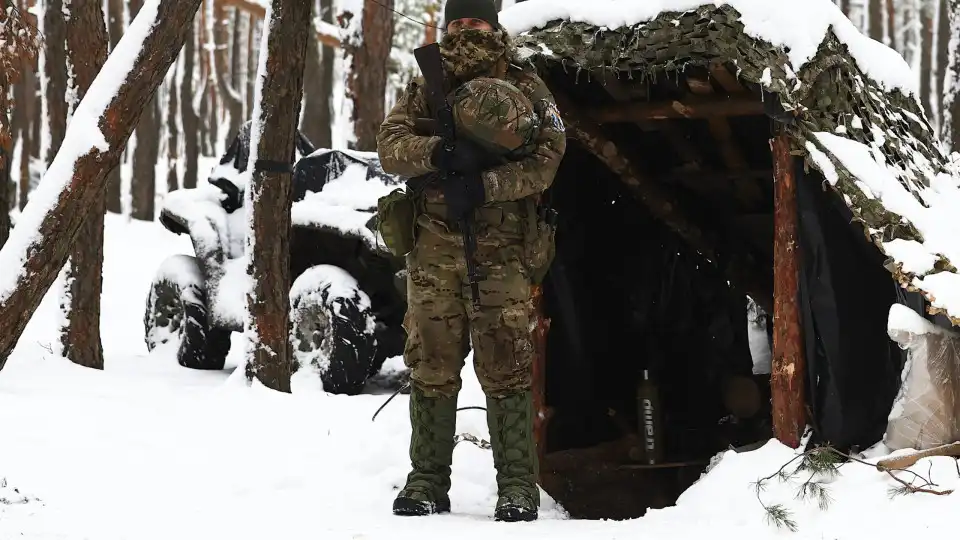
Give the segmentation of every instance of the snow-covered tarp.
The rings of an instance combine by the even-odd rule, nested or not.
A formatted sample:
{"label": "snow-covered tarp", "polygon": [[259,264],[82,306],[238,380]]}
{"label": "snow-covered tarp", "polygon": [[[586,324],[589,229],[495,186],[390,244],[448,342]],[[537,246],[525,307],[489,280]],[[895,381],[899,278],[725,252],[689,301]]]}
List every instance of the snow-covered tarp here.
{"label": "snow-covered tarp", "polygon": [[956,325],[960,322],[960,277],[952,261],[960,260],[960,224],[951,217],[960,215],[960,191],[955,167],[950,164],[917,98],[917,78],[897,52],[860,33],[831,0],[592,0],[528,0],[502,12],[501,23],[515,37],[521,56],[543,67],[561,64],[571,74],[641,78],[654,73],[680,74],[689,66],[703,66],[716,59],[735,65],[739,79],[762,87],[794,120],[784,127],[805,159],[844,200],[868,237],[888,258],[886,267],[904,287],[919,291],[930,301],[932,310],[946,313]]}

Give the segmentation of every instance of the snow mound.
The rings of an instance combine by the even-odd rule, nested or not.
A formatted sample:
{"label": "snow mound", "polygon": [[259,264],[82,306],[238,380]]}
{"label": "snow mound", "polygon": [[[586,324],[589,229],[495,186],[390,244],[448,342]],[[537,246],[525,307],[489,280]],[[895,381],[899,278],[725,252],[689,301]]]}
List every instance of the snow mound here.
{"label": "snow mound", "polygon": [[795,73],[813,58],[828,32],[832,30],[839,40],[846,45],[862,70],[889,91],[897,89],[910,94],[917,94],[917,79],[904,59],[894,50],[862,34],[831,0],[617,0],[528,0],[503,10],[500,15],[500,22],[511,34],[516,35],[547,25],[550,21],[561,20],[586,23],[602,28],[616,28],[633,26],[649,21],[665,13],[688,11],[704,5],[729,5],[740,13],[745,33],[783,48],[787,53]]}

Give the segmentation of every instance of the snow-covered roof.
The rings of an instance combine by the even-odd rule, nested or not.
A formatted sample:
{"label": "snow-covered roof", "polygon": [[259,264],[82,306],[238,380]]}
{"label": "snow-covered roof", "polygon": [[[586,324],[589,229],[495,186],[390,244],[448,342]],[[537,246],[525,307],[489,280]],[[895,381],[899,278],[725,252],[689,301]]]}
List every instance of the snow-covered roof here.
{"label": "snow-covered roof", "polygon": [[956,170],[948,162],[918,100],[915,76],[900,54],[860,33],[830,0],[528,0],[501,12],[501,23],[514,36],[521,55],[543,67],[560,64],[568,71],[636,78],[655,73],[682,74],[689,66],[704,65],[718,59],[736,66],[737,77],[768,92],[763,99],[778,99],[782,108],[796,116],[794,122],[784,126],[809,166],[820,172],[845,202],[872,242],[889,258],[886,266],[903,286],[921,291],[935,310],[944,312],[960,325],[960,277],[952,261],[960,261],[960,220],[960,192]]}

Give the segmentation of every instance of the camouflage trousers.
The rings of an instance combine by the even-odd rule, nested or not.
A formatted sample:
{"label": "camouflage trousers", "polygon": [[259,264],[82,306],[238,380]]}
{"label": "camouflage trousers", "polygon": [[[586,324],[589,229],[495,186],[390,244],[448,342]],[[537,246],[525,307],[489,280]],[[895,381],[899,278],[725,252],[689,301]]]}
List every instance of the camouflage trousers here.
{"label": "camouflage trousers", "polygon": [[529,277],[522,263],[522,245],[520,240],[478,241],[476,260],[482,279],[479,283],[480,309],[474,310],[462,244],[421,226],[415,248],[407,257],[407,292],[408,306],[404,322],[407,338],[404,353],[405,364],[411,371],[411,381],[428,396],[456,396],[462,386],[461,372],[472,343],[475,370],[485,395],[496,398],[531,389],[533,349],[530,325],[532,314]]}

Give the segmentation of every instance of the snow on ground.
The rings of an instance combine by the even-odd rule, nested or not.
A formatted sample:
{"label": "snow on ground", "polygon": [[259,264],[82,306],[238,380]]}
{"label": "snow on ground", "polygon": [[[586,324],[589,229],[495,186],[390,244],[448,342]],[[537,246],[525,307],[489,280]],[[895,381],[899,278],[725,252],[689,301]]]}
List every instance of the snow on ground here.
{"label": "snow on ground", "polygon": [[[795,454],[774,441],[751,453],[727,453],[711,472],[681,497],[677,507],[651,512],[643,519],[619,522],[570,520],[545,496],[540,521],[527,524],[494,523],[495,479],[490,452],[464,442],[454,451],[453,514],[419,519],[391,516],[391,500],[406,476],[409,433],[406,396],[397,396],[372,423],[371,416],[387,395],[331,396],[312,388],[289,396],[257,387],[247,388],[231,375],[240,357],[238,335],[224,371],[200,372],[180,368],[169,345],[148,355],[143,342],[142,311],[152,274],[167,255],[191,252],[188,238],[175,236],[153,223],[131,222],[110,214],[106,223],[103,329],[106,369],[101,372],[75,366],[49,354],[56,318],[56,298],[48,294],[0,378],[0,538],[116,540],[243,538],[322,539],[525,538],[658,539],[699,538],[778,538],[856,540],[912,534],[920,523],[932,537],[952,530],[959,494],[943,497],[919,494],[890,500],[886,491],[895,482],[868,466],[844,465],[841,477],[828,486],[835,503],[824,512],[814,502],[794,500],[797,485],[772,482],[762,496],[766,505],[783,504],[793,511],[799,532],[780,531],[768,524],[750,482],[774,472]],[[936,458],[922,461],[914,469],[933,478],[943,489],[960,488],[960,479],[952,459]],[[457,430],[488,439],[483,411],[461,411]],[[460,405],[483,405],[483,399],[468,360]],[[398,359],[392,359],[388,371],[396,370]]]}

